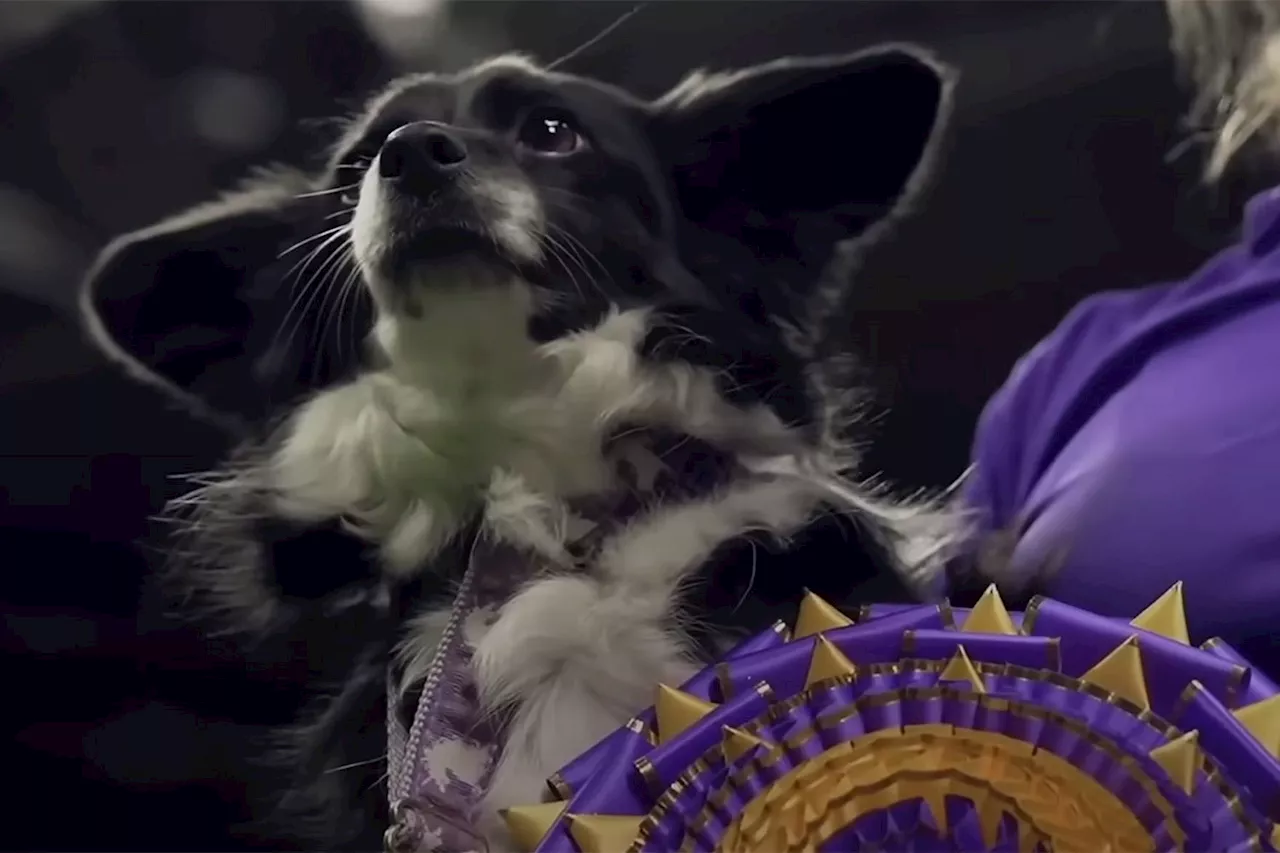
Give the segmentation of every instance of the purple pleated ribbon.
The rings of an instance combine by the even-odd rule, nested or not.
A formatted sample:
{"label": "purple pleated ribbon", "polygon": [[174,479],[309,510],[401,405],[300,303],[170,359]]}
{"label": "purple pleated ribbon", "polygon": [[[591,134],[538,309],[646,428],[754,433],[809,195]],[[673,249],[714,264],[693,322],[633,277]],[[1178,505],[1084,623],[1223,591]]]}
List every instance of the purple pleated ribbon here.
{"label": "purple pleated ribbon", "polygon": [[[1059,602],[1043,600],[1029,614],[1009,614],[1028,633],[992,634],[960,631],[937,606],[885,606],[864,611],[858,624],[823,632],[823,637],[857,667],[855,673],[805,686],[818,638],[789,641],[776,629],[750,639],[688,682],[683,690],[718,706],[675,737],[656,744],[653,708],[563,769],[554,780],[567,808],[536,850],[583,853],[569,830],[571,815],[633,816],[639,820],[633,849],[648,851],[714,851],[749,804],[780,778],[831,749],[878,732],[892,737],[915,725],[996,734],[1058,757],[1093,779],[1133,816],[1158,850],[1277,851],[1276,807],[1280,800],[1280,763],[1231,712],[1277,695],[1277,685],[1259,675],[1228,645],[1214,641],[1199,649]],[[963,796],[947,795],[943,820],[919,797],[859,815],[820,844],[821,851],[1010,851],[1027,849],[1015,819],[1006,813],[992,838],[979,820],[977,806]],[[1132,636],[1137,636],[1149,708],[1144,710],[1080,678]],[[1151,753],[1194,729],[1204,759],[1186,791]],[[730,761],[721,746],[726,725],[748,732],[761,743]],[[941,678],[961,648],[979,676],[981,691],[965,677]],[[956,610],[954,624],[963,625],[967,612]]]}

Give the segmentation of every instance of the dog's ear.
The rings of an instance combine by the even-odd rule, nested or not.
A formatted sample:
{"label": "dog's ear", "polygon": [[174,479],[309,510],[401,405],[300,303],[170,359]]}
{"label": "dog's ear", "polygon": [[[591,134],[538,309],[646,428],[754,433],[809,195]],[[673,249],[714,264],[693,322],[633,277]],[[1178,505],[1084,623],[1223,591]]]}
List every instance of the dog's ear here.
{"label": "dog's ear", "polygon": [[156,384],[201,415],[235,428],[263,413],[262,363],[271,340],[257,340],[262,333],[264,307],[276,301],[293,257],[279,257],[300,232],[306,197],[314,182],[299,172],[279,170],[261,175],[234,192],[155,225],[117,239],[105,249],[89,273],[81,295],[81,310],[91,337],[102,350],[141,380]]}
{"label": "dog's ear", "polygon": [[[913,48],[890,46],[844,56],[779,60],[735,73],[715,74],[695,73],[651,105],[651,133],[658,155],[671,169],[684,219],[705,230],[733,236],[746,245],[776,257],[780,248],[789,250],[807,265],[825,263],[837,242],[862,232],[891,213],[918,184],[950,102],[952,75],[945,67]],[[779,234],[786,234],[789,246],[776,246]]]}

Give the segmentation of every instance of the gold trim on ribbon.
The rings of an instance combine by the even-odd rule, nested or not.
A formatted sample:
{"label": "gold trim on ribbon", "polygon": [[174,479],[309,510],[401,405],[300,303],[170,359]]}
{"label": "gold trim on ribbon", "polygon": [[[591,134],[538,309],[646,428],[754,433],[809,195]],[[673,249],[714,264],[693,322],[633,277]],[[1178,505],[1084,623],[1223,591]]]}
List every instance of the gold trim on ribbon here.
{"label": "gold trim on ribbon", "polygon": [[1050,637],[1047,646],[1047,668],[1055,672],[1062,672],[1061,637]]}
{"label": "gold trim on ribbon", "polygon": [[[1223,701],[1227,708],[1234,709],[1237,705],[1251,671],[1248,666],[1236,664],[1233,668],[1224,691],[1225,696]],[[1211,651],[1221,646],[1227,645],[1221,637],[1214,636],[1201,643],[1199,649],[1206,651]]]}
{"label": "gold trim on ribbon", "polygon": [[949,630],[956,630],[956,624],[955,613],[949,599],[944,599],[938,606],[944,629]]}
{"label": "gold trim on ribbon", "polygon": [[659,795],[665,788],[652,762],[645,755],[634,760],[634,766],[649,791],[655,796]]}
{"label": "gold trim on ribbon", "polygon": [[573,790],[558,772],[546,780],[548,788],[555,798],[562,800],[569,800],[573,795]]}
{"label": "gold trim on ribbon", "polygon": [[1047,599],[1043,596],[1037,595],[1032,597],[1024,609],[1021,625],[1021,633],[1030,636],[1034,635],[1034,627],[1039,614],[1039,608]]}

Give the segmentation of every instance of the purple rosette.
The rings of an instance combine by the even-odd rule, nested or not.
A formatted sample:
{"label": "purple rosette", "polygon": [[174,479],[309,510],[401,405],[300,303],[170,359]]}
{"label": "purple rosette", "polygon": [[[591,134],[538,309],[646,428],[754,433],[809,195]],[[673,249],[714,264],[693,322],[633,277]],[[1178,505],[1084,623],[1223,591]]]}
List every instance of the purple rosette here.
{"label": "purple rosette", "polygon": [[993,588],[969,611],[923,605],[869,608],[853,620],[812,596],[805,600],[791,637],[774,630],[748,641],[678,689],[658,686],[655,705],[634,721],[558,774],[575,773],[570,798],[508,812],[514,835],[525,849],[571,853],[784,850],[854,851],[1197,850],[1280,850],[1280,691],[1221,642],[1195,648],[1188,644],[1180,585],[1128,623],[1042,599],[1024,614],[1008,612]]}

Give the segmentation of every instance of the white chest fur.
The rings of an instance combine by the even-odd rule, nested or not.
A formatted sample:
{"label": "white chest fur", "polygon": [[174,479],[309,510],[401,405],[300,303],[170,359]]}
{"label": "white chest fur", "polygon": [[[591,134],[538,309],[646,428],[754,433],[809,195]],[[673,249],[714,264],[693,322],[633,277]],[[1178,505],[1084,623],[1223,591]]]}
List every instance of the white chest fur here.
{"label": "white chest fur", "polygon": [[447,290],[434,295],[419,318],[383,318],[374,334],[388,366],[316,396],[297,411],[265,473],[280,512],[303,521],[342,516],[357,532],[379,545],[386,570],[400,576],[417,570],[450,538],[464,514],[474,511],[497,472],[518,477],[533,493],[561,496],[593,492],[606,487],[609,473],[598,450],[634,361],[634,348],[645,327],[644,314],[614,315],[578,346],[538,347],[528,339],[525,326],[532,304],[527,288],[515,282],[495,287]]}
{"label": "white chest fur", "polygon": [[430,298],[420,319],[397,317],[380,320],[375,335],[389,366],[319,394],[302,406],[288,422],[282,443],[262,473],[279,513],[308,522],[340,516],[359,534],[378,544],[386,571],[400,576],[416,571],[451,537],[466,514],[479,509],[484,491],[514,476],[530,494],[556,498],[594,493],[607,487],[611,472],[601,454],[604,436],[625,421],[660,424],[720,443],[737,441],[794,448],[796,440],[768,409],[741,410],[723,401],[710,374],[684,365],[644,367],[636,354],[651,321],[647,310],[609,314],[597,327],[539,346],[527,339],[526,324],[533,300],[522,282],[509,282],[499,286],[445,289]]}

